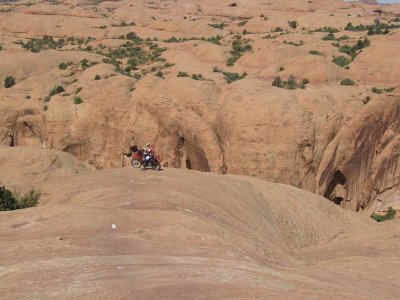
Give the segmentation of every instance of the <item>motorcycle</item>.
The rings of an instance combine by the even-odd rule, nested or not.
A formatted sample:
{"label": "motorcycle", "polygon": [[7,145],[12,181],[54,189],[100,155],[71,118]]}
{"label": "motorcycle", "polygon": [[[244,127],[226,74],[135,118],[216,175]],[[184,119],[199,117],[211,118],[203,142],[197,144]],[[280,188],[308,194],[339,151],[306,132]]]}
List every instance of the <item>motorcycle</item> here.
{"label": "motorcycle", "polygon": [[[139,150],[137,151],[132,153],[132,157],[131,162],[132,167],[137,168],[141,168],[144,164],[143,154],[143,150]],[[147,164],[146,169],[161,170],[161,162],[162,160],[160,156],[153,156],[152,159],[149,160]]]}

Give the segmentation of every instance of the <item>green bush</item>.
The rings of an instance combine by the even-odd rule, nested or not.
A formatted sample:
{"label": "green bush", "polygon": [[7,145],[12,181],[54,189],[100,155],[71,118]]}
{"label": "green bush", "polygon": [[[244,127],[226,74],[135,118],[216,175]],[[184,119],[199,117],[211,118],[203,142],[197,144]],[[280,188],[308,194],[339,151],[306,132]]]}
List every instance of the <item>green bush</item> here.
{"label": "green bush", "polygon": [[68,65],[65,63],[61,63],[61,65],[60,63],[58,67],[60,68],[58,69],[65,70],[68,68]]}
{"label": "green bush", "polygon": [[159,70],[155,75],[161,78],[163,78],[164,75],[162,71]]}
{"label": "green bush", "polygon": [[273,80],[272,85],[273,86],[280,88],[291,89],[291,90],[299,88],[304,89],[309,82],[309,80],[308,79],[304,79],[300,82],[297,82],[296,78],[292,75],[291,74],[287,80],[283,80],[279,77],[277,77]]}
{"label": "green bush", "polygon": [[223,72],[224,78],[228,84],[229,84],[235,81],[243,79],[247,76],[247,72],[246,74],[245,72],[240,75],[241,74],[228,72]]}
{"label": "green bush", "polygon": [[74,103],[75,105],[79,105],[79,104],[83,103],[83,101],[81,97],[77,96],[75,97],[74,98]]}
{"label": "green bush", "polygon": [[348,58],[344,56],[334,56],[332,60],[332,62],[339,66],[343,67],[351,63],[351,59]]}
{"label": "green bush", "polygon": [[39,202],[41,196],[40,192],[33,189],[28,192],[20,197],[19,195],[15,195],[14,193],[7,189],[3,186],[0,186],[0,211],[7,211],[37,206]]}
{"label": "green bush", "polygon": [[346,86],[354,86],[355,84],[355,82],[353,80],[349,79],[344,79],[342,80],[341,80],[340,84]]}
{"label": "green bush", "polygon": [[311,53],[309,54],[320,56],[326,56],[324,54],[316,50],[312,50],[308,52]]}
{"label": "green bush", "polygon": [[326,41],[337,40],[334,34],[333,33],[329,33],[323,37],[322,36],[322,40]]}
{"label": "green bush", "polygon": [[98,73],[95,77],[95,80],[100,80],[101,78],[101,77]]}
{"label": "green bush", "polygon": [[371,218],[378,222],[383,222],[389,220],[394,219],[397,213],[397,211],[391,207],[389,207],[388,212],[384,215],[379,215],[375,213],[374,212],[371,216]]}
{"label": "green bush", "polygon": [[66,90],[62,87],[64,86],[58,86],[54,88],[50,91],[49,96],[51,97],[57,94],[64,92]]}
{"label": "green bush", "polygon": [[15,78],[11,76],[7,76],[5,79],[5,80],[4,84],[5,88],[10,88],[16,84]]}
{"label": "green bush", "polygon": [[225,23],[219,23],[217,24],[207,24],[210,26],[214,28],[216,28],[222,30],[228,25]]}
{"label": "green bush", "polygon": [[10,190],[7,189],[3,186],[1,186],[0,189],[0,211],[8,211],[18,209],[18,201],[17,199]]}
{"label": "green bush", "polygon": [[189,77],[189,74],[186,72],[179,71],[177,75],[177,77]]}

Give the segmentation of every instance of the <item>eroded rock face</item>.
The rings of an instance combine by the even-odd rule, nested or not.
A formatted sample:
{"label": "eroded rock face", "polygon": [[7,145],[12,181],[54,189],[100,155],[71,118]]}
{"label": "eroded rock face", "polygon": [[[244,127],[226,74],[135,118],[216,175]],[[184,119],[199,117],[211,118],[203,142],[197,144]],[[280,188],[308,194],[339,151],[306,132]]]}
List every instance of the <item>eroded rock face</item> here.
{"label": "eroded rock face", "polygon": [[[270,1],[238,1],[235,7],[221,1],[189,1],[119,2],[83,1],[77,6],[35,4],[28,6],[12,6],[12,11],[0,15],[0,33],[6,32],[1,41],[0,80],[12,74],[18,83],[11,88],[0,87],[0,144],[8,146],[33,146],[64,151],[101,169],[129,165],[129,160],[124,155],[132,144],[142,146],[148,142],[155,144],[157,152],[169,167],[224,173],[248,175],[288,184],[321,194],[347,209],[357,210],[396,205],[398,197],[398,89],[379,96],[371,92],[372,87],[396,87],[400,73],[398,54],[400,39],[399,29],[391,29],[391,34],[368,36],[372,43],[356,56],[348,70],[341,68],[332,62],[332,56],[345,55],[329,41],[321,40],[325,33],[314,30],[328,26],[338,29],[337,36],[349,36],[342,44],[352,45],[368,33],[342,30],[350,21],[354,24],[374,24],[376,17],[372,8],[338,1]],[[166,51],[158,53],[164,61],[141,66],[136,70],[126,71],[107,63],[103,49],[116,49],[128,41],[121,37],[133,32],[144,40],[150,39]],[[70,44],[59,49],[43,49],[36,53],[22,48],[18,41],[43,35],[55,37],[93,37],[84,45]],[[271,83],[277,76],[286,79],[291,75],[309,81],[306,89],[289,90],[273,87]],[[227,66],[237,34],[247,40],[253,49],[242,54],[232,66]],[[386,19],[395,18],[398,8],[388,5]],[[340,86],[340,80],[351,77],[357,84],[353,86]],[[246,78],[228,84],[226,75],[235,77],[235,73]],[[55,95],[50,92],[60,85],[65,91]],[[222,36],[217,42],[208,42],[208,38]],[[81,98],[83,104],[73,104],[76,96]],[[68,63],[66,70],[59,68],[60,63]],[[295,28],[289,25],[288,20],[297,21]],[[273,30],[283,28],[283,37]],[[180,72],[186,73],[188,77],[177,77]],[[85,59],[91,66],[81,66]],[[157,69],[162,69],[162,76],[157,76]],[[189,39],[185,43],[177,38]],[[367,98],[372,100],[365,106]]]}
{"label": "eroded rock face", "polygon": [[400,154],[399,150],[400,142],[400,99],[387,98],[383,100],[371,103],[356,116],[345,124],[327,148],[323,156],[316,178],[318,182],[318,192],[324,195],[343,207],[354,210],[358,210],[368,208],[373,210],[377,204],[374,200],[378,199],[380,195],[396,187],[400,182],[399,170]]}

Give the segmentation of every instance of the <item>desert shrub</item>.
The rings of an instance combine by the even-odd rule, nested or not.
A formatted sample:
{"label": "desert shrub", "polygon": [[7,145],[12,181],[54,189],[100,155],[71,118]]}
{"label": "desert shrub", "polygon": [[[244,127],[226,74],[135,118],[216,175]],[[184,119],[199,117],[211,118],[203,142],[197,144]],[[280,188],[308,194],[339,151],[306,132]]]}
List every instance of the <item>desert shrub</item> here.
{"label": "desert shrub", "polygon": [[378,94],[382,94],[383,92],[383,90],[376,87],[373,87],[372,90],[372,92]]}
{"label": "desert shrub", "polygon": [[1,44],[0,47],[0,51],[4,49],[3,48]]}
{"label": "desert shrub", "polygon": [[195,80],[205,80],[205,79],[202,74],[192,74],[191,78]]}
{"label": "desert shrub", "polygon": [[177,75],[177,77],[189,77],[189,74],[186,72],[179,71]]}
{"label": "desert shrub", "polygon": [[29,100],[30,98],[31,100],[31,96],[29,95],[28,94],[25,98]]}
{"label": "desert shrub", "polygon": [[60,68],[58,69],[65,70],[68,68],[68,65],[65,63],[60,63],[58,67]]}
{"label": "desert shrub", "polygon": [[332,60],[332,62],[339,66],[343,67],[351,63],[352,60],[344,56],[334,56]]}
{"label": "desert shrub", "polygon": [[318,28],[314,30],[309,31],[310,33],[313,32],[324,32],[331,33],[331,34],[339,32],[339,30],[335,28],[329,27],[321,27],[319,28]]}
{"label": "desert shrub", "polygon": [[349,45],[345,45],[339,48],[339,51],[343,53],[345,53],[352,57],[354,59],[355,57],[358,53],[358,51],[369,46],[370,46],[370,40],[366,38],[358,40],[356,44],[351,46]]}
{"label": "desert shrub", "polygon": [[82,60],[81,59],[80,63],[82,67],[82,68],[86,68],[89,67],[89,62],[86,58]]}
{"label": "desert shrub", "polygon": [[228,84],[232,83],[232,82],[243,79],[247,76],[247,72],[246,74],[245,72],[240,75],[239,73],[223,72],[224,78]]}
{"label": "desert shrub", "polygon": [[284,31],[283,28],[279,27],[277,27],[273,29],[272,32],[280,32]]}
{"label": "desert shrub", "polygon": [[374,212],[371,216],[371,218],[378,222],[383,222],[389,220],[394,219],[397,213],[397,211],[391,207],[389,207],[388,212],[384,215],[379,215],[375,213]]}
{"label": "desert shrub", "polygon": [[81,97],[77,96],[73,99],[75,105],[77,105],[83,103],[83,101]]}
{"label": "desert shrub", "polygon": [[238,23],[238,26],[242,27],[243,26],[248,22],[247,18],[246,20],[244,20]]}
{"label": "desert shrub", "polygon": [[100,80],[101,78],[101,77],[98,73],[95,77],[95,80]]}
{"label": "desert shrub", "polygon": [[3,186],[0,186],[0,211],[8,211],[18,209],[18,201],[17,199],[11,191],[7,189]]}
{"label": "desert shrub", "polygon": [[367,104],[371,99],[370,95],[369,97],[368,95],[366,98],[362,100],[363,104]]}
{"label": "desert shrub", "polygon": [[34,207],[38,205],[41,195],[41,193],[40,192],[33,189],[32,189],[21,197],[20,197],[18,202],[19,206],[19,208],[24,209],[22,208]]}
{"label": "desert shrub", "polygon": [[353,80],[349,79],[344,79],[342,80],[341,80],[340,84],[346,86],[354,86],[355,84],[355,82]]}
{"label": "desert shrub", "polygon": [[285,70],[285,69],[282,65],[279,69],[279,72],[281,72]]}
{"label": "desert shrub", "polygon": [[64,92],[66,90],[62,87],[64,86],[58,86],[54,88],[50,91],[49,96],[51,97],[57,94]]}
{"label": "desert shrub", "polygon": [[10,88],[16,84],[15,78],[12,76],[7,76],[5,79],[4,84],[5,88]]}
{"label": "desert shrub", "polygon": [[345,30],[350,31],[368,31],[368,35],[385,35],[390,33],[390,29],[396,29],[400,28],[400,24],[389,24],[382,22],[378,19],[376,19],[374,23],[370,25],[358,25],[354,26],[352,23],[348,23],[346,27],[345,26]]}
{"label": "desert shrub", "polygon": [[282,84],[282,80],[279,76],[275,78],[272,83],[273,86],[281,88],[283,86]]}
{"label": "desert shrub", "polygon": [[309,80],[308,79],[304,79],[300,82],[299,83],[293,75],[290,75],[288,79],[287,80],[283,80],[279,77],[277,77],[273,80],[272,85],[279,88],[291,89],[291,90],[299,88],[304,89],[309,82]]}
{"label": "desert shrub", "polygon": [[296,29],[298,24],[296,20],[291,20],[293,21],[288,21],[289,26],[293,29]]}
{"label": "desert shrub", "polygon": [[222,71],[219,67],[215,66],[213,68],[213,72],[218,73],[222,73]]}
{"label": "desert shrub", "polygon": [[210,26],[214,28],[216,28],[222,30],[228,25],[225,23],[219,23],[217,24],[207,24]]}
{"label": "desert shrub", "polygon": [[0,186],[0,211],[7,211],[37,206],[39,202],[41,194],[40,192],[33,189],[26,193],[20,196],[7,189],[3,186]]}
{"label": "desert shrub", "polygon": [[285,39],[284,41],[284,44],[287,44],[295,46],[301,46],[305,44],[303,40],[302,40],[298,43],[290,41],[288,43]]}
{"label": "desert shrub", "polygon": [[371,90],[372,92],[377,94],[381,94],[385,92],[391,92],[395,90],[395,87],[380,88],[374,87]]}
{"label": "desert shrub", "polygon": [[312,50],[308,52],[311,53],[309,54],[320,56],[326,56],[324,54],[316,50]]}
{"label": "desert shrub", "polygon": [[82,87],[78,87],[75,92],[75,94],[77,94],[81,92],[83,88]]}
{"label": "desert shrub", "polygon": [[244,53],[252,51],[252,47],[249,43],[249,40],[245,40],[240,37],[241,36],[236,36],[236,40],[232,42],[232,49],[230,52],[231,56],[228,60],[227,65],[229,66],[233,66],[234,64]]}
{"label": "desert shrub", "polygon": [[161,78],[163,78],[164,75],[162,71],[160,69],[155,75]]}
{"label": "desert shrub", "polygon": [[328,34],[322,37],[322,40],[326,41],[337,40],[334,34],[332,33],[328,33]]}

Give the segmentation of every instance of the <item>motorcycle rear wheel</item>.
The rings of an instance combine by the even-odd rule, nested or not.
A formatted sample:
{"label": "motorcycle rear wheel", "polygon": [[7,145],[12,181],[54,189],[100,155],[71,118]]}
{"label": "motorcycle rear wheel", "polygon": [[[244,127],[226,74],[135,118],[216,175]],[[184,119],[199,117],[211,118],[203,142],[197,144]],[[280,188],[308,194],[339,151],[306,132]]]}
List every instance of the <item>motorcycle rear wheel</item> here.
{"label": "motorcycle rear wheel", "polygon": [[133,168],[140,168],[142,164],[141,163],[138,159],[132,159],[131,164]]}

